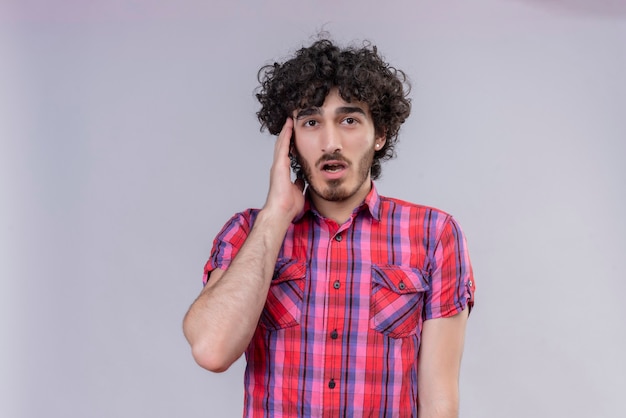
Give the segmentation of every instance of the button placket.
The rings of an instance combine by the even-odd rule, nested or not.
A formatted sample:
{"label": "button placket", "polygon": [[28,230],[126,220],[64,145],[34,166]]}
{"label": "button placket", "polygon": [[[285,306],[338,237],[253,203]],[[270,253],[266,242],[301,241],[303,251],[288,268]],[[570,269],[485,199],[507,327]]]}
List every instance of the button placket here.
{"label": "button placket", "polygon": [[330,289],[327,314],[329,315],[329,321],[327,330],[327,334],[325,358],[325,379],[329,396],[332,392],[333,403],[339,400],[334,398],[339,395],[338,388],[339,381],[335,379],[336,373],[338,373],[337,366],[342,349],[342,334],[340,330],[343,328],[343,322],[341,316],[342,308],[344,303],[345,293],[344,284],[345,274],[341,268],[337,268],[347,258],[346,247],[349,241],[343,242],[346,231],[339,231],[335,229],[330,231],[330,240],[327,241],[328,249],[327,260],[326,265],[328,277],[327,285]]}

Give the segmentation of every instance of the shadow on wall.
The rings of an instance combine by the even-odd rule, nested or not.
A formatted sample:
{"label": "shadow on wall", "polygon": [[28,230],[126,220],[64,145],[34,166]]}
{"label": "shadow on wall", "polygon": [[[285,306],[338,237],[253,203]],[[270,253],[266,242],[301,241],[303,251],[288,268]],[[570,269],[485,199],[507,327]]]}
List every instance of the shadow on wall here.
{"label": "shadow on wall", "polygon": [[534,5],[539,8],[564,10],[575,14],[592,15],[608,17],[615,17],[622,18],[626,17],[626,0],[516,0]]}

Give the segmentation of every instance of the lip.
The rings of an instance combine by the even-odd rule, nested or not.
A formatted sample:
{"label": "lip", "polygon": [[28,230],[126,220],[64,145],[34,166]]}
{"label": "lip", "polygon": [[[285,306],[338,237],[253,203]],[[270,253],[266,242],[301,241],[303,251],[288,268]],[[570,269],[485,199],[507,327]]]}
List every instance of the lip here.
{"label": "lip", "polygon": [[[338,160],[326,160],[319,163],[318,168],[324,178],[328,180],[335,180],[343,177],[346,172],[348,168],[348,164],[346,161]],[[339,167],[338,171],[331,172],[324,170],[324,167],[328,165],[334,165]]]}

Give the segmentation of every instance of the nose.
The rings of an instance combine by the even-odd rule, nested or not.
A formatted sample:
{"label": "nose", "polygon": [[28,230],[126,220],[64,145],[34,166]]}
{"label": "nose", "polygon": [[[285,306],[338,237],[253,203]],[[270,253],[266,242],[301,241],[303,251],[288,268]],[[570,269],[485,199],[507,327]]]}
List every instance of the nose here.
{"label": "nose", "polygon": [[328,124],[325,129],[323,138],[322,143],[322,152],[332,154],[342,150],[342,143],[340,134],[335,126]]}

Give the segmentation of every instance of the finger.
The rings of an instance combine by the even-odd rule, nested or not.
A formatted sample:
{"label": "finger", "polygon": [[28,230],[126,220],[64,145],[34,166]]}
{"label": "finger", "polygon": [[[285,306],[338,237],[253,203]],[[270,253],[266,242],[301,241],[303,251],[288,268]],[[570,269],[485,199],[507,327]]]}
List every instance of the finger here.
{"label": "finger", "polygon": [[275,150],[276,152],[276,157],[281,156],[288,156],[289,152],[290,144],[293,133],[293,118],[288,117],[285,122],[277,139]]}

